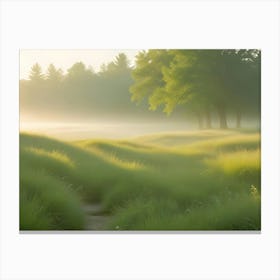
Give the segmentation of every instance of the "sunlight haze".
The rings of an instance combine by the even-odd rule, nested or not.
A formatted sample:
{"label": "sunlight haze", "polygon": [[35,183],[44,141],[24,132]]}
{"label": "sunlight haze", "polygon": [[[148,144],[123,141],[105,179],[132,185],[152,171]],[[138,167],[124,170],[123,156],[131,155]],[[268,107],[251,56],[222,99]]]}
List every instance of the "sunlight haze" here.
{"label": "sunlight haze", "polygon": [[257,49],[198,49],[150,49],[142,52],[135,50],[55,50],[22,51],[21,56],[21,75],[25,78],[19,81],[20,95],[20,230],[66,230],[112,231],[140,230],[179,231],[242,230],[261,231],[261,145],[260,141],[261,51]]}
{"label": "sunlight haze", "polygon": [[105,63],[111,62],[118,54],[122,52],[126,54],[132,66],[134,64],[135,56],[139,50],[117,50],[119,49],[111,50],[91,50],[87,49],[85,50],[20,50],[20,79],[28,79],[31,67],[36,63],[39,63],[42,68],[42,71],[45,72],[51,63],[55,65],[56,68],[61,68],[65,74],[69,68],[76,62],[83,62],[87,67],[91,66],[94,72],[98,72],[102,64]]}

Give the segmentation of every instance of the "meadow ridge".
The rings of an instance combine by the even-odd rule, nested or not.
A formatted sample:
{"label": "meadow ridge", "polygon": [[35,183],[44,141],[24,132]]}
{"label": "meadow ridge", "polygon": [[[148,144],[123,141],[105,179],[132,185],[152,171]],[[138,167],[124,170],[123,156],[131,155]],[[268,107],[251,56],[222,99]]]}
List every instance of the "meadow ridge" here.
{"label": "meadow ridge", "polygon": [[[124,139],[90,139],[67,142],[33,134],[20,133],[20,230],[86,230],[90,229],[107,230],[261,230],[261,187],[260,134],[255,130],[198,130],[194,131],[159,133]],[[92,222],[97,222],[99,227],[89,226],[89,210],[94,212]]]}

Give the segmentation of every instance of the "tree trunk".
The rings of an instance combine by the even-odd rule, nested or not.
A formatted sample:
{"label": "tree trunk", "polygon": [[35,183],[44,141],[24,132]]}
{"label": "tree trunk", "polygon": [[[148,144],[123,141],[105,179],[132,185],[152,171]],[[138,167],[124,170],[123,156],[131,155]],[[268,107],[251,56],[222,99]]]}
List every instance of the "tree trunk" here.
{"label": "tree trunk", "polygon": [[199,129],[203,129],[203,121],[202,117],[200,113],[197,113],[197,116]]}
{"label": "tree trunk", "polygon": [[212,127],[211,117],[211,113],[210,113],[209,109],[206,109],[205,115],[206,119],[206,127],[207,129],[211,129]]}
{"label": "tree trunk", "polygon": [[237,129],[241,128],[241,111],[239,110],[237,110],[236,117],[236,128],[239,128]]}
{"label": "tree trunk", "polygon": [[220,123],[220,128],[223,129],[227,129],[228,127],[227,123],[226,114],[225,107],[220,105],[217,107],[217,111]]}

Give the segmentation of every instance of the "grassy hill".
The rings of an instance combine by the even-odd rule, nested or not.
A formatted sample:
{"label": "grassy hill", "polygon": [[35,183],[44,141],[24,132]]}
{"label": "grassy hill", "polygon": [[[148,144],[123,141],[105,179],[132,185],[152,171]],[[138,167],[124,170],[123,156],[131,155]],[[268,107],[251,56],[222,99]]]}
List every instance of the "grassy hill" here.
{"label": "grassy hill", "polygon": [[159,134],[143,136],[131,139],[117,140],[90,139],[82,141],[68,143],[40,136],[25,134],[20,134],[20,230],[58,230],[65,229],[72,230],[86,229],[86,219],[83,205],[98,203],[102,205],[102,211],[111,217],[103,228],[111,230],[257,230],[261,228],[260,209],[260,134],[255,132],[230,130],[228,131],[215,130],[211,131],[199,131]]}

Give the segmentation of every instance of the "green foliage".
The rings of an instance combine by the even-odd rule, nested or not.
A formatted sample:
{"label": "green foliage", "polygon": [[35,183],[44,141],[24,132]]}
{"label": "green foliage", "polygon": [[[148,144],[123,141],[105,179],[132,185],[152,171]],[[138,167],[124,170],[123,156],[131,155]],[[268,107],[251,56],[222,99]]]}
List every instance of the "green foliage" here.
{"label": "green foliage", "polygon": [[158,105],[164,104],[164,92],[162,92],[164,88],[165,83],[163,79],[163,75],[162,70],[164,67],[169,66],[172,56],[167,50],[150,50],[148,51],[142,51],[137,55],[136,66],[132,73],[132,76],[135,82],[130,88],[132,95],[131,100],[139,103],[143,98],[148,96],[149,100],[150,109],[155,110]]}
{"label": "green foliage", "polygon": [[240,126],[241,117],[241,113],[253,113],[258,114],[260,94],[260,52],[257,50],[149,50],[138,55],[136,62],[136,66],[132,73],[134,83],[130,88],[132,95],[132,100],[138,102],[147,97],[149,103],[150,109],[155,110],[161,107],[165,113],[170,114],[178,106],[184,106],[188,110],[194,112],[198,115],[200,127],[202,127],[201,114],[205,115],[207,128],[211,128],[211,116],[210,111],[216,111],[220,119],[220,128],[227,128],[226,114],[226,110],[229,109],[237,112],[238,118],[237,125]]}

